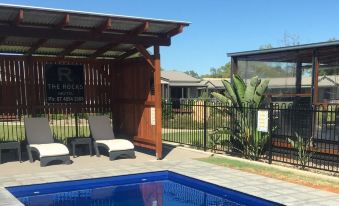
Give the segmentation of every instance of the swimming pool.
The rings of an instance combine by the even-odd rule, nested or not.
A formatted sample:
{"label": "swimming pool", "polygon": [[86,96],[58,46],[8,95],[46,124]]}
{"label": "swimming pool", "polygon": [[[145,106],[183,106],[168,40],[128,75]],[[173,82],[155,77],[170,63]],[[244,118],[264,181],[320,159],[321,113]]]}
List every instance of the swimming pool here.
{"label": "swimming pool", "polygon": [[209,183],[169,171],[154,172],[92,179],[80,180],[42,184],[10,187],[6,188],[18,199],[26,206],[56,206],[60,205],[65,206],[127,206],[181,206],[212,205],[216,206],[233,205],[281,205],[276,203]]}

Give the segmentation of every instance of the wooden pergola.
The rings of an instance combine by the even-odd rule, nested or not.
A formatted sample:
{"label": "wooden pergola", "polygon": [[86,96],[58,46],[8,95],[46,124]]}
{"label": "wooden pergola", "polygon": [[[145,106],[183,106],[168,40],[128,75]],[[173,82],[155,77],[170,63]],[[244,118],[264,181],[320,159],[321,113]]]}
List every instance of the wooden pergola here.
{"label": "wooden pergola", "polygon": [[[228,53],[228,55],[231,59],[231,75],[238,73],[238,62],[241,61],[273,62],[295,63],[295,93],[291,94],[277,94],[282,96],[299,97],[311,97],[311,104],[315,105],[320,104],[318,95],[319,89],[318,83],[319,75],[319,69],[321,66],[332,67],[338,67],[339,57],[339,41],[328,41],[330,42],[325,42],[301,45],[283,47],[277,48],[257,50],[240,52],[232,53]],[[312,70],[311,74],[312,78],[311,88],[310,92],[302,93],[302,65],[305,64],[312,65]]]}
{"label": "wooden pergola", "polygon": [[[182,32],[189,23],[184,22],[152,19],[72,11],[1,4],[0,11],[0,109],[3,114],[12,114],[33,115],[39,111],[46,111],[51,112],[65,110],[72,112],[91,111],[99,110],[112,112],[113,123],[115,132],[131,136],[136,145],[156,151],[157,158],[162,158],[161,115],[160,53],[160,46],[170,46],[172,37]],[[56,104],[51,104],[46,101],[44,74],[46,64],[75,64],[84,66],[85,98],[84,103]],[[147,50],[153,46],[153,55]],[[151,116],[155,114],[155,119]]]}

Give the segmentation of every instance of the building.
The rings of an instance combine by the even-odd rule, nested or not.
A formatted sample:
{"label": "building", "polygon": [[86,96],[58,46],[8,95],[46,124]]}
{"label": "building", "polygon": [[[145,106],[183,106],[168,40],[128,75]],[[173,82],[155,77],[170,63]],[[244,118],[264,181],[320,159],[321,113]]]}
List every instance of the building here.
{"label": "building", "polygon": [[[339,87],[338,83],[339,67],[339,41],[331,41],[325,42],[292,46],[268,49],[229,53],[228,55],[231,59],[231,74],[239,74],[242,78],[247,79],[256,75],[262,78],[276,78],[270,82],[269,93],[273,100],[279,101],[286,98],[297,100],[302,100],[302,103],[307,103],[315,105],[320,104],[339,104]],[[282,89],[281,85],[285,86]]]}
{"label": "building", "polygon": [[203,88],[206,93],[207,91],[208,96],[211,97],[211,94],[212,92],[223,93],[225,92],[225,88],[222,82],[222,80],[225,80],[230,81],[230,79],[228,78],[203,78],[203,84],[206,85],[206,88]]}
{"label": "building", "polygon": [[[339,75],[323,75],[318,79],[319,95],[319,101],[326,103],[339,103]],[[262,80],[268,79],[269,83],[268,96],[273,96],[277,99],[289,101],[293,100],[293,98],[286,96],[288,97],[282,98],[287,94],[293,94],[295,91],[295,87],[296,77],[277,77],[275,78],[262,78]],[[209,96],[212,92],[223,93],[225,92],[225,88],[223,84],[222,85],[222,80],[230,81],[230,78],[203,78],[203,83],[208,87],[204,90],[208,92]],[[312,77],[303,77],[301,83],[301,92],[306,93],[311,91],[312,81]],[[246,80],[246,82],[249,83],[249,79]],[[310,100],[310,96],[308,99]]]}
{"label": "building", "polygon": [[201,79],[198,79],[191,76],[183,72],[177,71],[161,71],[161,81],[162,89],[161,87],[162,94],[162,98],[165,99],[170,99],[191,98],[197,98],[200,96],[202,89],[204,89],[207,87]]}

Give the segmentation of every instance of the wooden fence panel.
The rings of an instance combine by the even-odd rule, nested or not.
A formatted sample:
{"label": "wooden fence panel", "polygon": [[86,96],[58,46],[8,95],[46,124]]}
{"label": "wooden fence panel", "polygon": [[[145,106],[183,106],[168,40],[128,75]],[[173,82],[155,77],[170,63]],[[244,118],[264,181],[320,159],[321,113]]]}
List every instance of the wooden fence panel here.
{"label": "wooden fence panel", "polygon": [[[101,63],[78,60],[69,60],[57,61],[52,58],[46,58],[2,56],[0,58],[0,107],[6,107],[8,111],[16,111],[18,108],[26,110],[31,114],[44,112],[42,110],[54,107],[65,106],[69,108],[78,109],[82,107],[110,107],[111,89],[110,76],[111,68],[108,61]],[[84,65],[85,103],[73,104],[47,104],[45,90],[45,81],[44,77],[45,71],[45,65],[50,63],[67,64],[80,64]],[[48,112],[59,112],[53,109]]]}
{"label": "wooden fence panel", "polygon": [[[60,59],[45,57],[5,56],[0,56],[0,93],[1,97],[0,102],[0,140],[7,140],[12,139],[21,140],[24,138],[23,123],[23,116],[45,116],[49,117],[51,127],[55,137],[64,140],[69,137],[80,136],[88,136],[89,132],[87,116],[96,113],[103,113],[111,116],[114,124],[114,129],[117,135],[125,134],[134,138],[136,145],[143,146],[151,149],[155,149],[155,126],[151,125],[150,108],[154,106],[154,96],[150,91],[150,80],[152,73],[150,66],[143,59],[131,60],[126,60],[120,63],[104,60],[97,60],[93,61],[80,59]],[[53,63],[60,64],[80,64],[84,66],[84,71],[85,99],[83,103],[71,104],[48,104],[46,100],[45,87],[45,65]]]}

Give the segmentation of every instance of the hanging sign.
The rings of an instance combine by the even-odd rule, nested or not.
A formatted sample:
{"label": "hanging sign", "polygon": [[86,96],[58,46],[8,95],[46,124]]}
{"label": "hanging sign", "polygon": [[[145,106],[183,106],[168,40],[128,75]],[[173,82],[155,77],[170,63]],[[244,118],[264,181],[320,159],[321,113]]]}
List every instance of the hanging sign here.
{"label": "hanging sign", "polygon": [[268,110],[258,110],[257,115],[257,130],[263,132],[268,132],[268,118],[269,114],[268,116]]}
{"label": "hanging sign", "polygon": [[50,64],[45,64],[45,83],[46,99],[48,103],[80,103],[84,102],[84,72],[83,65],[72,65]]}

